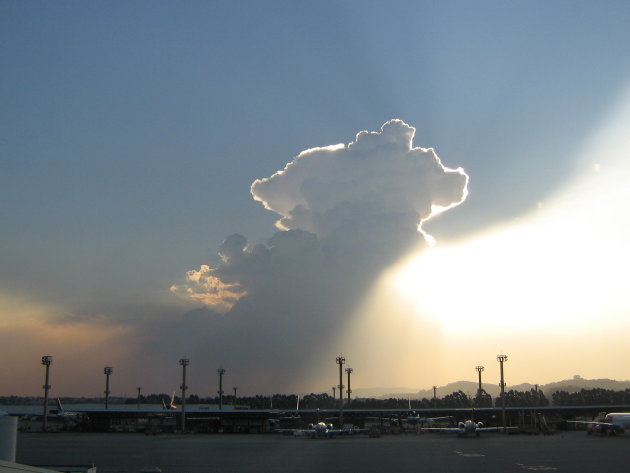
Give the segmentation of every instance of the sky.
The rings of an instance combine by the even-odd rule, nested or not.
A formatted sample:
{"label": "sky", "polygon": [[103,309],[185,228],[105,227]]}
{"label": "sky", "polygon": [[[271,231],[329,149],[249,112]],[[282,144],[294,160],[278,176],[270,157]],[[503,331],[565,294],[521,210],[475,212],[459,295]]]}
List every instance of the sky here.
{"label": "sky", "polygon": [[224,386],[237,386],[239,394],[325,392],[340,382],[335,358],[342,353],[353,372],[352,388],[422,389],[459,380],[476,380],[475,365],[485,365],[484,381],[499,380],[498,353],[507,354],[506,382],[541,384],[570,377],[630,379],[628,334],[630,309],[626,286],[630,255],[630,62],[630,5],[624,1],[552,1],[231,2],[95,1],[28,2],[1,0],[0,5],[0,349],[0,395],[40,395],[43,378],[42,355],[52,355],[52,396],[102,396],[105,366],[112,366],[111,394],[133,396],[140,385],[144,392],[173,392],[181,383],[180,357],[189,357],[189,391],[205,397],[217,393],[219,367],[225,367]]}

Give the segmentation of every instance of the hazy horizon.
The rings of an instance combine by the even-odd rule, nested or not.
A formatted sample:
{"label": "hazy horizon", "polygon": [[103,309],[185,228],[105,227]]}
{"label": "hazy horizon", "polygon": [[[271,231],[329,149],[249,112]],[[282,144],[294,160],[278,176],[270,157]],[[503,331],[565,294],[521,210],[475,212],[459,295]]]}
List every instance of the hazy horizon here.
{"label": "hazy horizon", "polygon": [[[584,386],[602,387],[606,389],[613,389],[612,387],[603,387],[612,383],[627,384],[630,388],[630,380],[626,380],[607,378],[597,378],[587,379],[575,374],[572,378],[555,380],[544,384],[526,381],[514,384],[506,383],[506,391],[525,385],[533,386],[538,385],[541,390],[549,385]],[[353,388],[353,399],[367,396],[380,397],[391,395],[416,395],[431,398],[433,394],[433,386],[414,388],[406,386],[394,386],[390,387],[377,386]],[[302,395],[327,393],[332,396],[332,389],[319,391],[256,393],[249,393],[243,394],[237,391],[237,397],[248,397],[260,395],[266,396],[275,395]],[[436,386],[438,397],[453,393],[451,386],[465,383],[474,386],[478,386],[478,380],[461,380],[450,381],[443,385]],[[55,397],[66,398],[104,399],[104,393],[91,396],[67,394],[60,396],[52,395],[48,402],[53,405]],[[121,399],[137,399],[137,391],[133,393],[119,393],[113,392],[110,396],[110,402],[116,402]],[[482,387],[489,393],[493,395],[500,391],[498,384],[492,381],[482,379]],[[202,399],[214,398],[219,395],[211,391],[206,394],[188,391],[187,396],[195,395]],[[141,396],[160,395],[169,395],[169,392],[149,392],[141,391]],[[36,397],[43,398],[43,392],[29,394],[15,395],[19,397]],[[233,389],[224,389],[224,395],[231,398],[233,394]],[[174,391],[176,398],[181,397],[181,389]],[[2,394],[1,396],[11,396],[16,394]],[[421,397],[411,397],[411,399],[421,399]],[[338,397],[337,390],[334,397]]]}

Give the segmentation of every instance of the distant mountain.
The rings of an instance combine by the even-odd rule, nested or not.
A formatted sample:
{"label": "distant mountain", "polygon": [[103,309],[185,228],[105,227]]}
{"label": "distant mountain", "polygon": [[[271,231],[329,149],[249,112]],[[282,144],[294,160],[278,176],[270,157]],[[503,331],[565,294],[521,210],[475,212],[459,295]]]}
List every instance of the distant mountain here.
{"label": "distant mountain", "polygon": [[[408,390],[391,389],[381,394],[371,394],[371,396],[385,399],[390,398],[401,398],[420,399],[425,398],[429,399],[433,398],[433,388],[418,391]],[[438,386],[436,390],[436,394],[439,399],[444,396],[460,390],[473,397],[477,391],[478,383],[469,381],[458,381],[442,386]],[[490,394],[494,396],[499,395],[499,387],[486,383],[482,383],[482,387]]]}
{"label": "distant mountain", "polygon": [[[555,391],[577,392],[583,389],[590,389],[599,388],[617,391],[621,391],[630,388],[630,381],[620,381],[608,379],[585,379],[576,375],[571,379],[554,382],[537,386],[549,399]],[[433,389],[416,390],[404,387],[395,388],[365,388],[353,390],[356,397],[392,398],[429,399],[433,398]],[[437,387],[437,397],[440,398],[459,390],[473,397],[477,391],[478,383],[470,381],[459,381]],[[500,390],[498,384],[482,383],[482,387],[493,397],[499,396]],[[522,383],[517,385],[508,385],[505,390],[528,391],[536,386],[530,383]]]}
{"label": "distant mountain", "polygon": [[544,385],[542,388],[546,396],[549,391],[550,394],[559,390],[570,392],[577,392],[583,389],[590,389],[599,388],[617,391],[621,391],[630,388],[630,381],[620,381],[608,379],[585,379],[575,375],[572,379],[555,382]]}
{"label": "distant mountain", "polygon": [[[478,388],[478,383],[469,381],[458,381],[456,382],[450,383],[444,386],[437,386],[436,393],[438,399],[454,392],[461,391],[474,398]],[[493,384],[483,383],[482,381],[482,386],[487,392],[493,396],[498,395],[499,391],[499,387]],[[416,393],[416,398],[420,399],[425,398],[429,399],[433,398],[433,388],[429,389],[421,390]]]}

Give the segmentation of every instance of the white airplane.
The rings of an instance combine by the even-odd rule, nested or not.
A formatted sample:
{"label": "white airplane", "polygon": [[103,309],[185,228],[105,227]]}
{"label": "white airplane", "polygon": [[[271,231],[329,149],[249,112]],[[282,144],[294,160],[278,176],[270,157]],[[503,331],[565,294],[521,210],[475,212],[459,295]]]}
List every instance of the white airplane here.
{"label": "white airplane", "polygon": [[57,419],[58,420],[73,419],[78,416],[79,413],[75,411],[66,411],[63,407],[61,401],[57,397],[56,402],[57,409],[49,409],[48,416],[49,419],[53,420]]}
{"label": "white airplane", "polygon": [[434,432],[444,432],[455,433],[459,436],[466,436],[474,434],[476,436],[480,436],[480,432],[485,432],[505,430],[505,428],[499,427],[484,427],[482,422],[475,423],[473,420],[467,420],[464,422],[459,422],[457,427],[430,427],[422,428],[421,431]]}
{"label": "white airplane", "polygon": [[[76,427],[82,420],[80,415],[76,412],[65,411],[58,397],[56,403],[57,409],[49,409],[46,415],[47,419],[47,431],[59,431]],[[14,412],[21,418],[20,425],[20,429],[27,431],[41,431],[43,428],[43,415],[30,412],[26,413]]]}
{"label": "white airplane", "polygon": [[[275,432],[282,433],[289,433],[299,437],[322,438],[331,438],[335,435],[339,434],[346,435],[351,435],[361,433],[366,433],[367,429],[361,429],[354,426],[345,426],[341,429],[335,429],[332,423],[329,423],[319,420],[319,410],[318,408],[317,413],[318,422],[314,424],[309,424],[308,429],[274,429]],[[296,412],[299,408],[299,395],[298,397],[298,404],[296,408]]]}
{"label": "white airplane", "polygon": [[602,421],[567,421],[571,423],[587,424],[587,434],[590,435],[594,433],[613,435],[619,434],[623,434],[624,429],[630,429],[630,413],[607,413]]}
{"label": "white airplane", "polygon": [[294,435],[300,435],[300,432],[304,435],[310,436],[313,438],[332,438],[333,434],[341,433],[341,430],[337,429],[334,429],[332,424],[327,424],[321,421],[315,424],[310,424],[308,429],[300,430],[294,432]]}
{"label": "white airplane", "polygon": [[175,401],[175,393],[174,391],[168,405],[162,398],[163,409],[166,410],[174,410],[178,407],[175,404],[174,399]]}
{"label": "white airplane", "polygon": [[76,415],[76,413],[74,412],[67,412],[65,411],[59,398],[56,399],[57,410],[56,412],[52,411],[51,412],[51,413],[61,417],[64,417],[70,415]]}

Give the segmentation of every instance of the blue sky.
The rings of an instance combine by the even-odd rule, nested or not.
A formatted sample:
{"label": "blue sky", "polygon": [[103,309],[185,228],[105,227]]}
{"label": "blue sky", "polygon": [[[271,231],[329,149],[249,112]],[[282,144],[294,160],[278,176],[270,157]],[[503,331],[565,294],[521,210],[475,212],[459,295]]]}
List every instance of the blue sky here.
{"label": "blue sky", "polygon": [[[0,309],[0,335],[20,340],[20,321],[31,317],[14,311],[31,303],[46,323],[98,325],[130,332],[182,316],[199,306],[176,297],[168,287],[181,283],[186,272],[203,264],[219,265],[218,249],[228,234],[241,233],[253,244],[265,242],[275,231],[277,216],[252,199],[249,190],[252,181],[272,175],[305,149],[352,141],[360,130],[378,131],[385,121],[397,118],[416,128],[414,146],[433,147],[446,167],[464,169],[470,178],[467,201],[425,226],[439,242],[457,241],[531,212],[589,164],[574,159],[586,140],[617,106],[629,84],[630,7],[627,2],[524,2],[33,2],[1,1],[0,6],[0,45],[2,105],[0,109],[0,217],[3,223],[0,251],[0,286],[6,309]],[[29,343],[10,345],[9,357],[24,359],[32,346],[69,357],[56,342],[29,335]],[[85,354],[98,373],[108,354]],[[25,363],[23,373],[37,372],[38,351]],[[14,380],[27,391],[41,384],[25,376]],[[409,384],[424,388],[435,382],[412,379]],[[172,351],[183,354],[186,346],[175,346]]]}

